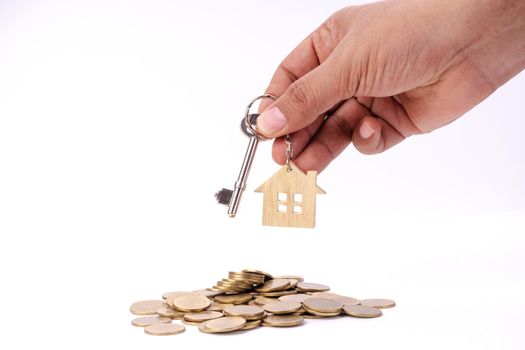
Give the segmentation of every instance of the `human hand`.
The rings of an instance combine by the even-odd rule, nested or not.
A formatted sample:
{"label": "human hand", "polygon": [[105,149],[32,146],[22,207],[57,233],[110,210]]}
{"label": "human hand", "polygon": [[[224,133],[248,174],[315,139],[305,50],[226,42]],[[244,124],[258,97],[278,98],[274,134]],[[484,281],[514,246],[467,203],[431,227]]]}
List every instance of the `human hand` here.
{"label": "human hand", "polygon": [[[525,67],[525,1],[513,0],[398,0],[345,8],[333,15],[294,49],[278,68],[265,92],[280,97],[274,102],[261,104],[262,115],[257,120],[257,130],[271,138],[291,134],[296,164],[304,170],[322,170],[352,142],[358,150],[365,154],[380,153],[412,135],[429,132],[452,122],[488,96]],[[273,158],[282,165],[285,160],[285,144],[283,138],[276,138],[273,148]]]}

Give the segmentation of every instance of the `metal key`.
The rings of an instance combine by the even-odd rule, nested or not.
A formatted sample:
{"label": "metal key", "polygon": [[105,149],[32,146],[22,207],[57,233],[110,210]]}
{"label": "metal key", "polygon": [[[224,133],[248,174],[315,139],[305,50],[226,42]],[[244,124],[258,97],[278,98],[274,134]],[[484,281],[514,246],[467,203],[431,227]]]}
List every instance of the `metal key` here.
{"label": "metal key", "polygon": [[249,114],[250,109],[254,102],[263,98],[270,98],[275,100],[275,97],[271,95],[262,95],[251,101],[246,110],[246,114],[241,123],[241,129],[245,135],[249,136],[249,142],[237,180],[234,185],[234,189],[232,190],[224,188],[215,194],[218,203],[225,205],[228,205],[228,215],[233,218],[237,213],[242,194],[246,187],[246,181],[260,140],[267,140],[255,130],[256,121],[260,114]]}

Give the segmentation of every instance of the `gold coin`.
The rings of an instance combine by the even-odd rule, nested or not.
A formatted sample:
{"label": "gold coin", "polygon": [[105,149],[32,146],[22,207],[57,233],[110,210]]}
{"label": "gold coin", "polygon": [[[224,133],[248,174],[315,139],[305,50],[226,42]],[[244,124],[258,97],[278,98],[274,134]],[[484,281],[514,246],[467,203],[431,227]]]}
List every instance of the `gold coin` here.
{"label": "gold coin", "polygon": [[274,276],[274,279],[292,279],[300,281],[298,282],[303,282],[304,280],[304,278],[300,276],[294,275],[282,275],[280,276]]}
{"label": "gold coin", "polygon": [[308,319],[321,319],[325,317],[323,316],[317,315],[306,313],[302,315],[303,318]]}
{"label": "gold coin", "polygon": [[365,318],[369,318],[378,317],[382,315],[382,311],[378,309],[369,306],[361,305],[344,305],[343,310],[346,314],[351,316]]}
{"label": "gold coin", "polygon": [[288,327],[301,325],[304,321],[304,318],[300,315],[270,315],[263,320],[263,324],[267,326],[278,327]]}
{"label": "gold coin", "polygon": [[136,315],[155,315],[157,314],[157,310],[165,305],[164,301],[160,300],[144,300],[142,301],[136,302],[131,305],[130,309],[131,313],[135,314]]}
{"label": "gold coin", "polygon": [[184,315],[184,319],[185,321],[194,322],[202,322],[207,321],[213,319],[219,318],[224,316],[223,313],[216,311],[202,311],[204,312],[193,313],[189,313]]}
{"label": "gold coin", "polygon": [[360,300],[355,298],[344,296],[338,296],[332,298],[337,301],[343,305],[343,306],[352,305],[358,305],[362,302]]}
{"label": "gold coin", "polygon": [[165,307],[165,306],[157,310],[157,314],[162,317],[176,318],[180,318],[184,316],[184,313],[179,311],[177,311],[169,307]]}
{"label": "gold coin", "polygon": [[337,297],[340,295],[335,293],[329,292],[310,292],[311,297],[312,296],[319,297],[325,297],[329,298],[333,297]]}
{"label": "gold coin", "polygon": [[183,319],[182,322],[183,324],[191,326],[198,326],[204,322],[195,322],[187,321]]}
{"label": "gold coin", "polygon": [[214,298],[214,300],[221,303],[230,304],[236,304],[234,305],[243,304],[249,302],[252,298],[252,296],[248,294],[232,294],[230,295],[219,295]]}
{"label": "gold coin", "polygon": [[238,287],[229,286],[217,285],[216,285],[212,287],[214,288],[214,289],[225,292],[235,292],[240,293],[246,291],[246,289]]}
{"label": "gold coin", "polygon": [[303,306],[303,307],[307,313],[321,317],[331,317],[338,316],[342,313],[339,312],[331,313],[325,313],[312,310],[309,309]]}
{"label": "gold coin", "polygon": [[237,316],[245,318],[247,320],[255,320],[260,319],[264,317],[264,309],[260,307],[256,306],[242,305],[238,305],[227,308],[223,311],[226,316]]}
{"label": "gold coin", "polygon": [[322,292],[330,290],[328,286],[320,284],[314,283],[299,282],[297,285],[297,289],[304,292]]}
{"label": "gold coin", "polygon": [[259,275],[263,275],[265,279],[265,280],[269,280],[273,279],[272,275],[269,275],[271,274],[259,270],[251,269],[245,269],[241,271],[245,273],[250,273]]}
{"label": "gold coin", "polygon": [[278,300],[283,301],[294,301],[302,303],[305,300],[312,297],[311,295],[300,293],[302,294],[294,294],[290,295],[280,296]]}
{"label": "gold coin", "polygon": [[223,279],[216,284],[221,285],[228,285],[239,286],[243,286],[247,288],[251,288],[253,287],[253,283],[249,282],[232,279]]}
{"label": "gold coin", "polygon": [[312,297],[307,299],[303,303],[303,307],[308,311],[313,311],[317,313],[330,314],[339,314],[343,308],[342,304],[335,300],[326,298],[316,297]]}
{"label": "gold coin", "polygon": [[274,298],[270,298],[262,296],[258,296],[254,301],[257,305],[265,305],[270,303],[274,303],[278,301],[278,299]]}
{"label": "gold coin", "polygon": [[343,296],[334,293],[326,292],[314,292],[316,293],[312,293],[312,296],[318,297],[322,297],[335,300],[339,302],[344,306],[347,305],[358,305],[360,304],[360,300],[351,297]]}
{"label": "gold coin", "polygon": [[138,327],[144,327],[150,325],[161,323],[167,323],[171,322],[171,318],[167,318],[155,316],[150,316],[146,317],[142,317],[136,318],[131,321],[132,325]]}
{"label": "gold coin", "polygon": [[257,292],[262,293],[274,292],[278,291],[282,291],[286,289],[290,286],[290,281],[285,279],[274,279],[266,282],[260,287],[255,289]]}
{"label": "gold coin", "polygon": [[145,327],[144,330],[145,333],[151,335],[161,336],[170,335],[174,335],[182,333],[185,331],[185,327],[183,325],[171,323],[167,323],[163,324],[156,324]]}
{"label": "gold coin", "polygon": [[257,320],[253,321],[250,321],[246,322],[245,326],[240,330],[250,330],[258,327],[262,324],[262,320]]}
{"label": "gold coin", "polygon": [[245,289],[241,288],[237,288],[229,286],[222,286],[216,285],[212,287],[213,289],[224,292],[233,292],[240,293],[245,291]]}
{"label": "gold coin", "polygon": [[261,296],[270,297],[278,297],[288,295],[298,294],[296,290],[285,290],[283,291],[270,292],[260,293]]}
{"label": "gold coin", "polygon": [[396,305],[394,301],[389,299],[363,299],[365,300],[361,300],[361,305],[370,306],[378,309],[382,309],[391,308],[395,306]]}
{"label": "gold coin", "polygon": [[187,312],[194,312],[203,311],[207,309],[211,304],[211,300],[206,297],[194,295],[184,295],[173,300],[172,303],[173,307],[177,310]]}
{"label": "gold coin", "polygon": [[173,292],[167,292],[163,294],[162,293],[162,298],[165,300],[169,298],[175,298],[180,296],[189,295],[199,295],[199,294],[195,292],[180,291],[177,291]]}
{"label": "gold coin", "polygon": [[246,324],[246,320],[241,317],[224,317],[212,320],[204,322],[199,325],[199,331],[207,333],[221,333],[230,332],[242,329]]}
{"label": "gold coin", "polygon": [[208,309],[210,311],[221,311],[221,312],[226,308],[234,305],[232,304],[225,304],[217,302],[214,301]]}
{"label": "gold coin", "polygon": [[290,289],[295,288],[300,281],[296,279],[292,279],[288,278],[289,279],[283,279],[289,281],[290,283],[290,285],[285,289]]}
{"label": "gold coin", "polygon": [[298,311],[302,308],[302,304],[298,302],[290,301],[280,301],[278,302],[272,303],[264,305],[263,307],[265,311],[274,314],[288,314],[293,313]]}
{"label": "gold coin", "polygon": [[248,302],[247,305],[254,306],[261,306],[254,301],[256,300],[252,300]]}
{"label": "gold coin", "polygon": [[198,295],[204,296],[207,297],[214,297],[223,293],[219,291],[214,291],[207,289],[202,289],[200,290],[196,290],[192,292],[195,293]]}
{"label": "gold coin", "polygon": [[229,272],[229,276],[228,274],[229,279],[231,279],[250,282],[255,284],[259,284],[264,283],[265,277],[264,275],[248,273],[238,272],[240,273],[234,272]]}
{"label": "gold coin", "polygon": [[166,298],[165,302],[169,307],[174,308],[173,303],[174,300],[183,296],[191,295],[195,295],[193,294],[173,294],[175,295],[170,295]]}

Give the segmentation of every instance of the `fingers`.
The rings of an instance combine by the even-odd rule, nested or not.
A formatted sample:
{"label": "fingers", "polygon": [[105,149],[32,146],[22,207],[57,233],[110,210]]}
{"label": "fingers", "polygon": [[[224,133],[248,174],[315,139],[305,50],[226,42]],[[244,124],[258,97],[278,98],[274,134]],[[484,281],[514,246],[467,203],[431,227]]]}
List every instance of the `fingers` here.
{"label": "fingers", "polygon": [[368,155],[380,153],[403,141],[406,138],[385,121],[383,119],[371,116],[367,116],[361,120],[353,134],[354,147],[362,153]]}
{"label": "fingers", "polygon": [[[410,134],[409,130],[405,128],[408,122],[397,118],[392,114],[399,113],[395,108],[384,108],[388,106],[394,106],[389,101],[378,101],[374,103],[383,114],[379,116],[374,115],[368,107],[358,102],[354,97],[345,102],[331,114],[324,122],[305,148],[294,160],[295,164],[301,169],[322,171],[332,161],[353,141],[357,150],[364,154],[375,154],[380,153],[405,139],[404,133]],[[282,154],[284,159],[285,144],[276,142],[274,146],[274,159],[277,154]],[[397,121],[397,125],[404,128],[402,133],[390,124],[387,120]]]}
{"label": "fingers", "polygon": [[277,101],[261,114],[257,121],[257,128],[264,135],[268,137],[276,137],[291,133],[307,126],[320,116],[322,116],[336,104],[347,97],[348,91],[341,69],[342,65],[337,63],[338,58],[332,54],[325,62],[297,80],[291,83],[284,93],[279,97]]}
{"label": "fingers", "polygon": [[[299,156],[300,154],[305,148],[323,123],[324,117],[318,117],[315,121],[308,126],[296,132],[291,134],[291,139],[295,157]],[[284,141],[284,136],[279,138],[275,139],[274,144],[272,150],[272,155],[274,160],[279,164],[284,164],[286,160],[285,151],[287,146]]]}
{"label": "fingers", "polygon": [[[331,48],[325,45],[321,48],[316,42],[315,37],[315,33],[321,30],[322,26],[305,39],[286,57],[278,67],[272,78],[270,83],[265,93],[280,97],[288,88],[292,83],[311,71],[324,61],[331,51]],[[266,99],[261,102],[259,109],[260,112],[264,111],[268,106],[272,104],[271,100]]]}
{"label": "fingers", "polygon": [[314,170],[321,171],[345,149],[351,142],[354,129],[361,119],[370,114],[369,110],[357,102],[356,98],[352,98],[346,101],[333,112],[329,116],[302,153],[297,156],[294,161],[297,166],[304,170]]}

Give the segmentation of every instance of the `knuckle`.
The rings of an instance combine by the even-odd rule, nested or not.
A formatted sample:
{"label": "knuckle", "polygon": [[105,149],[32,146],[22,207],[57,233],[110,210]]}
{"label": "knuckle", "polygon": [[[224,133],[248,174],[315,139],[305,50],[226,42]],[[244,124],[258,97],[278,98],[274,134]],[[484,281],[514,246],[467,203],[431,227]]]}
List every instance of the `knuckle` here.
{"label": "knuckle", "polygon": [[305,79],[300,79],[293,82],[290,87],[290,94],[291,102],[294,107],[293,108],[301,111],[309,109],[310,106],[314,105],[314,96],[310,93],[311,89]]}

